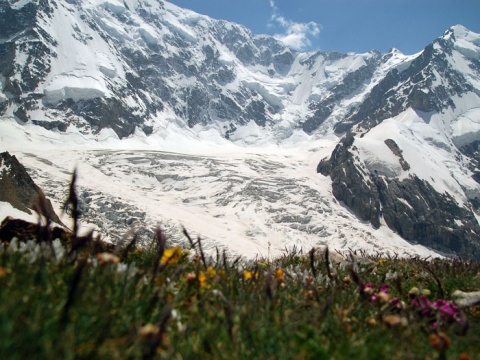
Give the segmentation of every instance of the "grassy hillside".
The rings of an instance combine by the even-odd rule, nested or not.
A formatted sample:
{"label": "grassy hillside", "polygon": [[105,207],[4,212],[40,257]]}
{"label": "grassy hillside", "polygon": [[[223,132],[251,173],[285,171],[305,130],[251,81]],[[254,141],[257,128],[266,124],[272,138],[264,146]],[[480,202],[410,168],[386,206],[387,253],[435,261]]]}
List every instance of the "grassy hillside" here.
{"label": "grassy hillside", "polygon": [[0,249],[0,357],[5,359],[38,358],[159,358],[278,359],[350,359],[383,359],[387,358],[410,359],[473,359],[480,351],[480,307],[470,306],[462,310],[451,302],[454,290],[473,291],[479,289],[479,263],[445,260],[398,259],[376,257],[331,263],[325,250],[302,254],[293,252],[273,261],[261,260],[246,264],[225,259],[223,255],[204,261],[197,245],[190,251],[166,246],[162,254],[162,239],[149,249],[131,251],[122,255],[104,252],[93,254],[86,252],[69,254],[59,240],[52,243],[29,242],[20,245],[15,241]]}

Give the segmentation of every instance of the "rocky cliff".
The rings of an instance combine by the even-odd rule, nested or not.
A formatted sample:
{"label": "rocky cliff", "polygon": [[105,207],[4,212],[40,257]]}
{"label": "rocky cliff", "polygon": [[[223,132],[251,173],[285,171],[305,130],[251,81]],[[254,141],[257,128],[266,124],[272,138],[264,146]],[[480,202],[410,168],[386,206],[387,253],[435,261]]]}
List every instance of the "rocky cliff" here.
{"label": "rocky cliff", "polygon": [[[33,209],[38,202],[40,196],[44,197],[43,192],[34,182],[27,172],[24,166],[18,161],[16,157],[11,155],[7,151],[0,154],[0,201],[7,202],[17,209],[26,213],[31,214]],[[45,203],[46,213],[50,219],[58,224],[62,224],[51,204],[50,200],[46,199]]]}

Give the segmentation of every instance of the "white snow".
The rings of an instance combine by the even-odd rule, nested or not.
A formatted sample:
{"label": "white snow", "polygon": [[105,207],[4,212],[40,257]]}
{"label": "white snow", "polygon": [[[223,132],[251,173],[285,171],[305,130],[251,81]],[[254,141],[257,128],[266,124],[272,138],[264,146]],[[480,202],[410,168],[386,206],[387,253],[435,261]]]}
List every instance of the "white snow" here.
{"label": "white snow", "polygon": [[459,148],[472,142],[476,140],[480,139],[480,107],[471,109],[460,116],[451,125],[452,139],[455,144]]}
{"label": "white snow", "polygon": [[10,216],[17,219],[20,219],[35,223],[39,222],[38,221],[38,216],[37,214],[33,212],[30,214],[27,213],[19,210],[15,208],[9,203],[0,201],[0,224],[6,217]]}
{"label": "white snow", "polygon": [[[36,126],[21,126],[12,120],[2,120],[0,124],[0,151],[9,150],[29,169],[34,169],[37,175],[34,179],[46,192],[54,195],[56,204],[63,202],[67,185],[73,168],[78,167],[78,187],[106,198],[117,198],[147,214],[146,222],[138,225],[152,228],[158,223],[168,227],[175,234],[180,233],[182,224],[192,233],[202,236],[205,248],[212,252],[215,246],[226,249],[231,253],[248,257],[280,255],[285,248],[297,247],[307,251],[312,247],[328,245],[332,250],[348,251],[361,249],[373,253],[378,251],[392,254],[429,256],[435,253],[421,246],[413,246],[385,227],[375,231],[369,224],[361,223],[346,209],[335,201],[331,193],[330,180],[314,172],[318,161],[331,153],[339,139],[327,136],[323,140],[293,143],[289,146],[267,145],[260,147],[243,147],[219,139],[215,132],[202,133],[202,138],[190,136],[181,129],[176,130],[172,127],[167,135],[160,133],[147,137],[138,135],[121,141],[104,131],[96,142],[76,134],[53,133]],[[294,227],[288,220],[277,220],[289,216],[298,216],[308,222],[303,228]],[[2,205],[3,214],[11,214],[11,209]],[[163,156],[173,156],[175,160],[161,160]],[[107,238],[106,229],[98,229]],[[255,195],[256,187],[262,191]]]}
{"label": "white snow", "polygon": [[355,139],[355,145],[359,151],[360,157],[365,163],[368,170],[372,173],[376,172],[380,175],[391,177],[399,177],[402,172],[398,157],[389,149],[382,139],[375,139],[373,134],[371,136]]}

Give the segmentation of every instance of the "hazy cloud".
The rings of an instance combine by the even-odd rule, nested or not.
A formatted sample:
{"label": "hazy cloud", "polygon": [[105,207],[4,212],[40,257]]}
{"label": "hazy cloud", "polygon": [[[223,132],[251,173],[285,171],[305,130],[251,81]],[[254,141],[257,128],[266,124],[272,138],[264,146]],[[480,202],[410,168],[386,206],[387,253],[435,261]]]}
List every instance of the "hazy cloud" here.
{"label": "hazy cloud", "polygon": [[274,0],[269,0],[270,7],[272,8],[272,14],[270,22],[270,26],[277,26],[283,29],[283,33],[276,34],[273,36],[287,46],[295,50],[304,50],[311,46],[310,38],[319,36],[321,27],[320,25],[312,21],[307,23],[300,23],[292,21],[280,15]]}

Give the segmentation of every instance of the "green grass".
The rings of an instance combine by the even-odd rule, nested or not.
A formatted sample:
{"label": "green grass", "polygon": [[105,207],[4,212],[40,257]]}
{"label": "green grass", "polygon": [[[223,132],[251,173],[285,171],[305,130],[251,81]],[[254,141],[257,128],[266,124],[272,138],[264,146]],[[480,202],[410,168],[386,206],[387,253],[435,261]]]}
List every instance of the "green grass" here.
{"label": "green grass", "polygon": [[[443,359],[476,358],[480,352],[480,307],[467,308],[454,319],[444,318],[439,311],[433,310],[427,315],[411,303],[418,295],[409,294],[410,288],[429,289],[428,301],[432,302],[440,298],[451,300],[454,290],[479,291],[479,263],[454,260],[430,260],[371,257],[366,261],[331,262],[323,249],[307,255],[293,252],[271,261],[264,259],[246,263],[227,260],[220,256],[212,263],[206,263],[197,244],[188,251],[184,251],[178,263],[167,264],[167,258],[158,267],[166,240],[162,239],[147,249],[133,249],[122,256],[119,263],[100,263],[98,255],[84,251],[57,258],[51,254],[51,246],[32,244],[28,250],[13,251],[14,246],[3,246],[0,255],[0,359],[46,358],[79,359],[103,358],[214,359]],[[388,295],[381,301],[377,290],[384,284],[389,284]],[[399,297],[400,304],[391,305],[390,300]],[[442,347],[441,338],[449,340]],[[37,252],[41,245],[45,251]]]}

